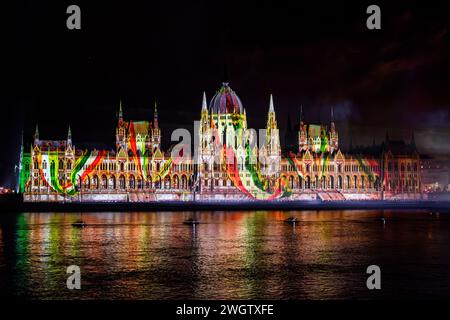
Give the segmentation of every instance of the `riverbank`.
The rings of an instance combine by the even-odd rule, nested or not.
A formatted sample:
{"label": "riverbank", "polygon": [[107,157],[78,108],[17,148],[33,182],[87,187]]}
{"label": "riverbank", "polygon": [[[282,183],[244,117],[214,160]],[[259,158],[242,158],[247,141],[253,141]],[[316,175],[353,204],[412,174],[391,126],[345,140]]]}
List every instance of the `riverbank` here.
{"label": "riverbank", "polygon": [[44,202],[23,202],[19,196],[13,196],[1,199],[0,203],[2,212],[90,212],[119,211],[127,212],[134,211],[218,211],[228,210],[230,211],[263,210],[337,210],[390,209],[420,209],[443,212],[450,212],[450,201],[424,200],[391,200],[379,201],[375,200],[367,201],[280,201],[238,201],[216,202],[210,201],[206,202],[202,201],[181,201],[141,202],[81,202],[60,203]]}

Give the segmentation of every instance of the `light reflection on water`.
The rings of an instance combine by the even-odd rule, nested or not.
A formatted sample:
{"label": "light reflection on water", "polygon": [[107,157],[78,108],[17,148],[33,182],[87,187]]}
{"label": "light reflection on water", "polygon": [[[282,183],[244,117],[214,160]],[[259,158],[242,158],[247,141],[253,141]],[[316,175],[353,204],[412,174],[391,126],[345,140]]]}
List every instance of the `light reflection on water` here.
{"label": "light reflection on water", "polygon": [[[376,211],[300,211],[294,212],[197,212],[197,218],[203,223],[194,227],[182,223],[193,214],[188,212],[84,213],[81,218],[90,225],[82,230],[71,225],[81,214],[67,213],[40,213],[2,214],[0,218],[0,288],[2,294],[25,296],[41,299],[79,298],[84,299],[280,299],[404,298],[411,297],[421,298],[448,297],[450,290],[450,219],[448,215],[433,216],[423,211],[410,212]],[[380,265],[382,272],[382,291],[374,292],[366,288],[366,267],[372,264]],[[66,267],[73,264],[80,266],[82,273],[82,290],[66,290]],[[295,227],[282,221],[293,215],[301,222]],[[386,217],[386,225],[376,218]]]}

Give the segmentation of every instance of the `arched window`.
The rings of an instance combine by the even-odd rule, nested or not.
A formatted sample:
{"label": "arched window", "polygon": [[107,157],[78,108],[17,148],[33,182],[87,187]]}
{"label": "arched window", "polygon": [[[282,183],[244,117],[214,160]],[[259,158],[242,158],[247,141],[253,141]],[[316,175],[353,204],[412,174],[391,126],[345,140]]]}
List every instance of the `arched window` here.
{"label": "arched window", "polygon": [[[173,178],[173,188],[175,189],[179,189],[180,185],[179,187],[179,178],[176,174]],[[206,179],[205,182],[207,181]]]}
{"label": "arched window", "polygon": [[[119,185],[120,189],[125,189],[125,178],[122,174],[119,178]],[[122,164],[123,166],[123,163]]]}
{"label": "arched window", "polygon": [[114,175],[112,175],[109,179],[109,189],[114,189],[112,190],[116,189],[116,179]]}
{"label": "arched window", "polygon": [[108,183],[106,175],[102,175],[101,180],[101,188],[104,189],[108,189]]}
{"label": "arched window", "polygon": [[164,189],[170,189],[171,187],[171,183],[169,175],[167,175],[164,179]]}
{"label": "arched window", "polygon": [[[181,182],[182,180],[181,186],[182,184],[182,189],[187,189],[188,184],[187,179],[188,178],[184,175],[182,175]],[[216,183],[218,182],[216,179]]]}
{"label": "arched window", "polygon": [[93,189],[97,189],[99,188],[98,177],[99,176],[95,175],[92,178],[92,187]]}
{"label": "arched window", "polygon": [[294,178],[295,177],[291,176],[289,178],[289,184],[291,189],[295,188],[294,187]]}

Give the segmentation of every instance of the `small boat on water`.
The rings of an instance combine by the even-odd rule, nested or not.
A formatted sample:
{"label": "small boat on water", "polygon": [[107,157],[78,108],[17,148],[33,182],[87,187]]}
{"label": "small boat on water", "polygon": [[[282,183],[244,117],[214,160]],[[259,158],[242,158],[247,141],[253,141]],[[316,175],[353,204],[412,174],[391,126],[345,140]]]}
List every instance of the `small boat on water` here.
{"label": "small boat on water", "polygon": [[384,225],[386,223],[386,219],[384,217],[381,217],[376,219],[377,221],[381,221]]}
{"label": "small boat on water", "polygon": [[79,219],[77,220],[73,223],[72,224],[73,227],[82,228],[86,227],[87,225],[85,221],[83,219],[83,213],[81,213]]}
{"label": "small boat on water", "polygon": [[299,222],[297,218],[295,217],[290,217],[286,219],[283,221],[286,223],[292,224],[295,224]]}
{"label": "small boat on water", "polygon": [[200,223],[199,221],[194,219],[195,218],[190,218],[186,220],[182,223],[184,224],[189,225],[196,225]]}
{"label": "small boat on water", "polygon": [[88,225],[82,220],[78,220],[73,223],[72,224],[73,227],[83,228]]}

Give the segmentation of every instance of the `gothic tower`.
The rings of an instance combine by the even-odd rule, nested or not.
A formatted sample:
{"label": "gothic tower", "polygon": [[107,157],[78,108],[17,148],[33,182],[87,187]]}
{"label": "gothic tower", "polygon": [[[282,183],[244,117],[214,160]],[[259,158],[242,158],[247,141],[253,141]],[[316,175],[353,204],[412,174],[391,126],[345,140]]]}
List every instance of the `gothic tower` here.
{"label": "gothic tower", "polygon": [[335,127],[334,118],[334,110],[332,106],[331,108],[331,120],[329,138],[329,152],[331,152],[331,153],[338,150],[339,146],[338,141],[338,134]]}
{"label": "gothic tower", "polygon": [[278,130],[272,94],[270,96],[270,103],[269,107],[268,118],[266,128],[266,156],[267,154],[266,163],[266,167],[265,174],[269,176],[275,176],[279,174],[280,170],[281,150],[280,143],[279,130]]}
{"label": "gothic tower", "polygon": [[161,133],[158,122],[158,117],[157,104],[155,101],[154,112],[154,116],[152,134],[152,146],[153,150],[162,148],[161,147]]}
{"label": "gothic tower", "polygon": [[126,141],[125,122],[124,124],[123,117],[122,102],[120,99],[119,107],[118,120],[118,124],[116,130],[116,147],[117,151],[122,148],[125,152],[127,150],[126,145],[127,147]]}
{"label": "gothic tower", "polygon": [[300,113],[300,123],[298,135],[299,148],[299,152],[305,151],[308,149],[308,145],[307,134],[306,125],[303,120],[303,111],[302,106],[301,104]]}

